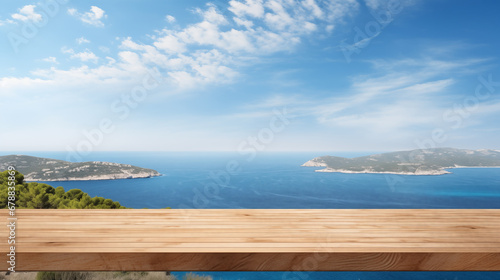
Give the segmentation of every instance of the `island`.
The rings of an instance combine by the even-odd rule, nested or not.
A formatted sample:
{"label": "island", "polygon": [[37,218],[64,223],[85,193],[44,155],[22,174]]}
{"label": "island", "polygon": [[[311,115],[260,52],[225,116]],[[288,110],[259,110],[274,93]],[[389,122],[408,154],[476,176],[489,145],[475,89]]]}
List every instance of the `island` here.
{"label": "island", "polygon": [[128,179],[141,178],[148,178],[162,175],[160,173],[152,169],[143,168],[131,165],[97,161],[85,162],[71,162],[60,160],[21,155],[10,155],[6,156],[0,156],[0,170],[5,170],[10,166],[14,166],[16,170],[24,174],[25,181],[75,181],[98,180]]}
{"label": "island", "polygon": [[323,156],[315,158],[306,162],[301,166],[318,167],[326,167],[315,172],[362,173],[381,173],[405,175],[439,175],[451,173],[445,169],[455,168],[476,167],[500,167],[500,150],[483,149],[479,150],[472,150],[448,148],[435,148],[431,149],[418,149],[414,150],[384,153],[354,158],[348,158],[333,156]]}

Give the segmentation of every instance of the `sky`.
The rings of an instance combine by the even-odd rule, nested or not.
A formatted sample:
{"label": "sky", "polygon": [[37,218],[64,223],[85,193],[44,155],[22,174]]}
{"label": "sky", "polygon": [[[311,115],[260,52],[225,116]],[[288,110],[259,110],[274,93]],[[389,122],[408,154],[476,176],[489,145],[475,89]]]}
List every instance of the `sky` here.
{"label": "sky", "polygon": [[500,149],[500,81],[499,52],[500,2],[493,0],[463,1],[441,0],[217,0],[209,2],[200,0],[74,1],[62,0],[12,1],[2,0],[0,14],[0,151],[66,151],[84,154],[94,151],[237,151],[242,154],[258,151],[387,151],[437,147],[451,147],[473,149]]}

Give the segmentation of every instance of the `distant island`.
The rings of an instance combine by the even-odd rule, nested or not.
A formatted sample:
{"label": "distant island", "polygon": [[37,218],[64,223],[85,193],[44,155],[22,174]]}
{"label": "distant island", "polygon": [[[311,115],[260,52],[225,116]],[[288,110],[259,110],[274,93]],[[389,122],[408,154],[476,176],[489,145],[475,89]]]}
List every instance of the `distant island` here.
{"label": "distant island", "polygon": [[59,160],[21,155],[9,155],[7,156],[0,156],[0,170],[5,170],[10,166],[14,166],[16,170],[24,174],[25,181],[72,181],[95,180],[131,179],[138,178],[148,178],[162,175],[154,170],[134,166],[126,164],[122,164],[96,161],[88,162],[78,162],[76,163]]}
{"label": "distant island", "polygon": [[451,168],[478,167],[500,167],[500,150],[490,150],[486,149],[478,150],[471,150],[447,148],[435,148],[431,149],[420,149],[408,151],[392,152],[353,158],[348,158],[332,156],[324,156],[315,158],[306,162],[301,166],[320,167],[325,167],[324,169],[316,170],[316,172],[363,173],[381,173],[407,175],[439,175],[446,174],[451,172],[444,170]]}

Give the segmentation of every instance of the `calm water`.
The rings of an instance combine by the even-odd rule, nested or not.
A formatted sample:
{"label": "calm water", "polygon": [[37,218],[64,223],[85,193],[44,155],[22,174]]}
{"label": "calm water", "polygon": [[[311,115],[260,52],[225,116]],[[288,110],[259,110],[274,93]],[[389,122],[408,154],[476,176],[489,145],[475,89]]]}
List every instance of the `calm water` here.
{"label": "calm water", "polygon": [[[196,274],[203,275],[212,276],[214,280],[500,280],[500,272],[236,272],[205,272]],[[180,280],[186,273],[172,273]]]}
{"label": "calm water", "polygon": [[[155,169],[164,176],[148,179],[119,180],[80,182],[48,182],[54,186],[62,186],[66,189],[79,188],[93,196],[101,196],[118,201],[126,207],[139,208],[162,208],[166,207],[179,208],[500,208],[500,169],[484,168],[452,169],[453,174],[437,176],[401,176],[373,174],[356,174],[314,173],[315,168],[299,166],[304,162],[315,157],[331,153],[260,153],[254,160],[248,161],[246,157],[233,153],[101,153],[95,152],[83,160],[98,160],[130,164]],[[214,280],[222,279],[227,280],[324,280],[328,279],[349,280],[363,280],[402,279],[421,280],[425,279],[442,280],[474,280],[479,279],[500,280],[500,272],[289,272],[208,272],[199,274],[212,276]],[[66,159],[66,153],[29,152],[30,155],[62,159]],[[233,174],[227,174],[227,163],[239,164],[239,170]],[[351,153],[337,155],[349,157],[367,155]],[[174,273],[180,280],[185,273]]]}
{"label": "calm water", "polygon": [[[315,167],[300,167],[305,161],[327,153],[260,153],[253,161],[236,153],[108,153],[100,153],[96,152],[84,160],[96,160],[126,163],[154,169],[160,172],[164,176],[146,179],[69,182],[48,182],[55,186],[62,186],[67,190],[74,188],[81,189],[93,196],[101,196],[118,201],[124,206],[134,208],[162,208],[166,207],[179,208],[500,208],[500,168],[474,168],[452,169],[453,174],[434,176],[410,176],[375,174],[355,174],[321,173],[314,172]],[[66,153],[29,153],[33,155],[65,159]],[[227,164],[238,165],[238,170],[229,174]],[[342,154],[342,156],[358,156],[363,154]]]}

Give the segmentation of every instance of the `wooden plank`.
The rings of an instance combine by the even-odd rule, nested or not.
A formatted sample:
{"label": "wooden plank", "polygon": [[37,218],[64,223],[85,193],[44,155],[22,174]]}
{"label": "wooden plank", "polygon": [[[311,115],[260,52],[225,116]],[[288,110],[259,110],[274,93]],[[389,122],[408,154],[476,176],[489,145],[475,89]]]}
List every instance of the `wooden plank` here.
{"label": "wooden plank", "polygon": [[[17,271],[86,270],[191,270],[430,270],[500,270],[500,210],[494,209],[261,209],[208,209],[164,210],[136,209],[100,210],[49,210],[17,209],[16,243]],[[0,245],[2,270],[6,270],[8,227],[0,227]],[[0,210],[0,218],[7,222],[7,210]]]}
{"label": "wooden plank", "polygon": [[332,254],[316,253],[232,253],[174,253],[170,254],[152,253],[71,253],[62,254],[42,253],[25,253],[18,256],[18,267],[25,271],[132,271],[285,271],[283,279],[291,279],[298,278],[294,273],[301,271],[464,271],[486,271],[499,270],[500,254],[475,253],[336,253]]}

